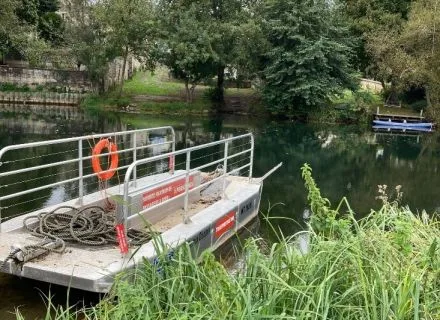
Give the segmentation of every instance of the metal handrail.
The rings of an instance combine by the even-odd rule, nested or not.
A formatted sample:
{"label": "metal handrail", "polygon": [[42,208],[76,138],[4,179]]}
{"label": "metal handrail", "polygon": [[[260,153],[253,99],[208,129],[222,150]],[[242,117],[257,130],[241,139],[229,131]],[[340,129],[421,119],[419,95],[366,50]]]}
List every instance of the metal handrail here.
{"label": "metal handrail", "polygon": [[[178,176],[186,176],[185,185],[184,220],[185,224],[189,221],[186,217],[186,213],[188,209],[189,177],[191,173],[200,169],[222,162],[224,163],[224,171],[222,177],[225,177],[232,172],[248,167],[249,167],[249,179],[252,179],[252,173],[254,149],[254,137],[252,133],[246,134],[221,140],[209,143],[159,155],[134,161],[127,169],[124,180],[123,199],[123,222],[126,227],[128,217],[129,205],[129,201],[128,197],[129,193],[129,185],[132,173],[136,170],[137,166],[164,159],[181,155],[186,154],[186,168],[185,173]],[[225,149],[223,158],[211,162],[192,169],[190,168],[191,152],[223,144],[225,145]],[[233,141],[246,138],[250,137],[251,147],[248,149],[232,155],[228,155],[228,144]],[[250,153],[250,159],[249,163],[237,169],[232,170],[229,174],[227,171],[227,160],[246,153]],[[175,178],[175,176],[159,181],[162,183]],[[223,185],[223,196],[225,189],[225,182]],[[143,189],[150,187],[154,184],[148,186],[144,186]],[[164,202],[159,204],[164,204]]]}
{"label": "metal handrail", "polygon": [[[116,153],[122,153],[133,152],[133,160],[137,162],[137,151],[162,145],[172,145],[172,151],[175,151],[176,145],[176,136],[173,127],[169,126],[123,131],[110,133],[94,134],[84,136],[33,142],[7,146],[0,150],[0,166],[5,163],[1,160],[7,152],[10,151],[52,145],[78,142],[78,150],[73,149],[72,152],[77,152],[77,158],[53,162],[36,166],[23,168],[0,173],[0,178],[17,174],[23,174],[27,172],[74,163],[78,163],[78,176],[73,178],[21,191],[6,195],[0,197],[0,201],[5,200],[24,195],[41,190],[50,188],[64,184],[78,181],[78,200],[80,205],[83,205],[84,189],[84,179],[98,175],[95,173],[83,175],[83,160],[92,159],[93,155],[87,156],[83,156],[83,141],[110,137],[125,136],[130,135],[133,145],[128,148],[122,149],[115,152],[101,153],[98,157],[107,156]],[[158,131],[165,131],[172,136],[172,140],[153,144],[137,146],[136,134],[151,133]],[[104,171],[113,171],[128,168],[129,164],[124,166],[120,166],[114,169],[109,169]],[[136,170],[133,175],[133,182],[136,186]],[[1,206],[0,208],[0,224],[1,222]]]}
{"label": "metal handrail", "polygon": [[42,141],[21,144],[6,146],[0,150],[0,161],[3,156],[5,152],[12,150],[34,147],[45,145],[59,144],[60,143],[74,142],[82,140],[87,140],[97,138],[102,138],[106,137],[119,136],[128,134],[148,132],[163,130],[171,130],[174,142],[175,140],[175,132],[172,126],[165,126],[163,127],[159,127],[142,129],[123,131],[111,133],[97,134],[93,134],[84,136],[67,138]]}

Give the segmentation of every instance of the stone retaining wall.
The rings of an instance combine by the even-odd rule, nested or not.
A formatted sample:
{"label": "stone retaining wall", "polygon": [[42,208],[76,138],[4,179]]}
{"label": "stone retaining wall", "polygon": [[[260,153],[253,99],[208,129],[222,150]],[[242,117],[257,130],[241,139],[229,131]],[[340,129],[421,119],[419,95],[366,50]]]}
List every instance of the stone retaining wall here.
{"label": "stone retaining wall", "polygon": [[32,87],[39,85],[44,86],[63,87],[66,91],[83,92],[87,92],[92,90],[91,84],[87,77],[87,73],[84,71],[47,69],[43,69],[19,67],[0,66],[0,83],[10,83],[23,86],[24,85]]}
{"label": "stone retaining wall", "polygon": [[15,104],[33,104],[56,105],[77,105],[85,96],[85,94],[75,93],[67,93],[45,92],[0,92],[0,103]]}

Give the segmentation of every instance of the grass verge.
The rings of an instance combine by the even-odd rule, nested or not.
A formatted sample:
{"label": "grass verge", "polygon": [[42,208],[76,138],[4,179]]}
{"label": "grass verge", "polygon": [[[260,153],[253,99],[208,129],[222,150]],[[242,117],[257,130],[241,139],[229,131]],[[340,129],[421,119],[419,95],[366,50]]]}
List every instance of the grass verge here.
{"label": "grass verge", "polygon": [[[150,114],[205,114],[215,110],[214,105],[210,100],[208,96],[212,89],[208,86],[200,85],[196,87],[194,101],[190,103],[185,102],[185,89],[183,83],[170,78],[165,68],[158,68],[155,73],[147,72],[137,72],[132,79],[126,81],[123,86],[122,91],[122,96],[118,98],[118,88],[100,96],[92,95],[83,100],[82,107],[86,109],[103,110],[127,110],[127,106],[135,111]],[[237,101],[243,100],[245,105],[256,102],[254,89],[242,89],[230,88],[225,90],[225,100],[226,106],[237,104]],[[255,107],[251,111],[238,107],[236,112],[254,113]]]}
{"label": "grass verge", "polygon": [[[279,235],[277,242],[269,244],[264,240],[256,238],[249,239],[244,246],[243,266],[231,273],[215,260],[211,253],[205,253],[199,262],[192,258],[188,246],[181,247],[171,259],[163,259],[159,266],[146,263],[137,269],[134,275],[123,275],[117,282],[111,294],[97,305],[81,314],[84,319],[416,319],[440,319],[440,255],[439,222],[423,213],[420,217],[416,216],[407,208],[400,207],[397,201],[391,201],[386,192],[386,187],[381,187],[380,191],[383,207],[357,222],[345,197],[334,210],[327,199],[322,197],[312,177],[310,167],[303,165],[302,175],[309,193],[308,198],[313,214],[310,221],[310,230],[290,237]],[[78,315],[72,311],[55,309],[51,317],[55,319],[73,319]],[[308,238],[308,252],[301,251],[297,245],[299,236]],[[400,188],[395,191],[400,198]]]}

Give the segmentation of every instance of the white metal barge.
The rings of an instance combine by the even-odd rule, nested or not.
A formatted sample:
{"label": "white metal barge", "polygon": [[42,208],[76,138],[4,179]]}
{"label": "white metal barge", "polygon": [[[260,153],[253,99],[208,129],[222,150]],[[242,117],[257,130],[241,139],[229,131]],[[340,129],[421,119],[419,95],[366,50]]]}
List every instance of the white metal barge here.
{"label": "white metal barge", "polygon": [[[134,267],[146,259],[154,263],[157,255],[153,241],[136,244],[127,239],[127,233],[134,230],[160,233],[164,245],[171,250],[188,241],[195,257],[206,249],[216,249],[253,219],[258,213],[263,178],[252,179],[254,141],[251,133],[177,151],[174,130],[170,127],[157,128],[129,131],[8,146],[0,150],[1,186],[0,203],[1,213],[9,219],[1,224],[0,243],[0,265],[3,272],[19,276],[95,292],[107,292],[111,287],[117,274]],[[114,217],[111,227],[117,229],[118,243],[98,245],[86,245],[87,239],[79,243],[66,242],[66,248],[60,253],[55,252],[61,245],[57,237],[31,234],[29,230],[41,230],[43,222],[37,219],[48,216],[48,212],[72,214],[76,220],[75,211],[94,206],[107,209],[105,214]],[[51,191],[52,195],[61,187],[65,190],[77,190],[77,196],[70,199],[53,204],[43,194]],[[110,170],[93,172],[88,163],[105,157],[111,157]],[[111,139],[108,153],[92,154],[92,145],[96,139]],[[31,200],[38,202],[42,193],[45,200],[37,210],[16,209]],[[125,162],[118,165],[118,158],[114,155],[128,155]],[[110,182],[96,179],[101,174],[107,174]],[[54,182],[47,182],[47,176],[55,176],[58,180]],[[78,227],[74,222],[70,221],[71,230]],[[77,234],[86,233],[85,226]],[[62,168],[53,175],[53,168]],[[118,176],[121,172],[125,173],[123,180]],[[32,164],[26,164],[26,159],[32,159]],[[65,176],[70,171],[73,177]],[[14,152],[21,156],[9,155]],[[47,148],[56,145],[56,149]]]}

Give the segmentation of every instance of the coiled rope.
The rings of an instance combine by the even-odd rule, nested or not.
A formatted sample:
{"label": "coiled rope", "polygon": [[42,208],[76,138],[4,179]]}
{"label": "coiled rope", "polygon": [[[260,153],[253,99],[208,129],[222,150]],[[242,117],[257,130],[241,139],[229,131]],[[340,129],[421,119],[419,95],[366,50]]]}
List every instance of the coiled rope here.
{"label": "coiled rope", "polygon": [[[27,217],[23,220],[24,226],[32,235],[39,237],[48,237],[55,240],[60,239],[64,241],[94,246],[110,244],[117,244],[117,240],[115,228],[116,222],[116,218],[114,214],[107,213],[104,208],[97,206],[93,206],[80,209],[68,206],[61,206],[50,212]],[[128,229],[127,234],[131,245],[139,245],[151,239],[151,235],[149,232],[132,229]],[[57,212],[68,208],[70,212]]]}
{"label": "coiled rope", "polygon": [[[22,248],[13,250],[0,266],[1,271],[8,260],[12,260],[20,250],[25,254],[30,250],[41,249],[47,252],[54,252],[63,253],[66,247],[66,242],[94,246],[113,244],[118,244],[115,228],[116,222],[116,215],[107,213],[101,206],[93,206],[80,209],[69,206],[60,206],[54,210],[27,217],[23,220],[24,228],[34,236],[45,239],[41,243],[25,246]],[[153,236],[150,232],[132,229],[127,230],[127,236],[131,245],[140,245],[150,240]],[[60,242],[62,247],[54,249],[44,246],[48,239]]]}

